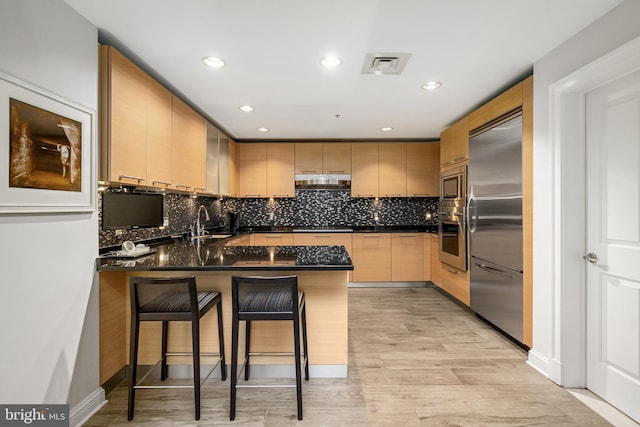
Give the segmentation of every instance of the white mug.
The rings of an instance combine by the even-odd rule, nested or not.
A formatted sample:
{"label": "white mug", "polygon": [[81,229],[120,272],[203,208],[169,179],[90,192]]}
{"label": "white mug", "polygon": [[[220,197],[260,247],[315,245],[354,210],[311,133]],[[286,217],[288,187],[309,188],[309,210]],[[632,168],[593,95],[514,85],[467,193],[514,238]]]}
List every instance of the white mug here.
{"label": "white mug", "polygon": [[122,245],[122,250],[127,253],[135,250],[135,244],[131,241],[124,241]]}

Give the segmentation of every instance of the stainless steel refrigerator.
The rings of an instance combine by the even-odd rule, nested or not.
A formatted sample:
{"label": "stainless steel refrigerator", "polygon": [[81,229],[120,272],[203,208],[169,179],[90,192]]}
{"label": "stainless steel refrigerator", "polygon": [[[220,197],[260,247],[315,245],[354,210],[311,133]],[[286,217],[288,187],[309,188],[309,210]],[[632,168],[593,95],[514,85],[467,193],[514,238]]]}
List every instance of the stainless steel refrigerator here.
{"label": "stainless steel refrigerator", "polygon": [[472,310],[519,342],[523,340],[523,321],[522,190],[522,123],[521,114],[507,119],[470,138],[469,144],[468,197],[467,211],[470,254],[470,305]]}

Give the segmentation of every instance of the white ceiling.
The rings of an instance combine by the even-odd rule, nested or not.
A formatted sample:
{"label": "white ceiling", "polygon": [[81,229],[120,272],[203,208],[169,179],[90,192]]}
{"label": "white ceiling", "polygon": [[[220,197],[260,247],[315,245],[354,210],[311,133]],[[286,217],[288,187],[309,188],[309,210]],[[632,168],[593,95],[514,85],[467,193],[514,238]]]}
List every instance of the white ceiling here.
{"label": "white ceiling", "polygon": [[[201,0],[64,0],[99,28],[106,37],[115,38],[186,97],[189,102],[237,139],[415,139],[438,138],[440,131],[471,110],[530,73],[534,62],[618,4],[619,0]],[[408,53],[412,55],[401,75],[374,75],[361,73],[366,53]],[[319,64],[320,57],[331,53],[343,58],[343,64],[335,69],[324,69]],[[217,70],[206,67],[200,59],[206,56],[219,56],[228,65]],[[428,80],[442,81],[442,87],[435,91],[423,91],[420,86]],[[245,103],[254,106],[256,111],[246,114],[237,108]],[[258,127],[271,128],[269,133],[257,132]],[[381,132],[383,126],[393,126],[392,132]]]}

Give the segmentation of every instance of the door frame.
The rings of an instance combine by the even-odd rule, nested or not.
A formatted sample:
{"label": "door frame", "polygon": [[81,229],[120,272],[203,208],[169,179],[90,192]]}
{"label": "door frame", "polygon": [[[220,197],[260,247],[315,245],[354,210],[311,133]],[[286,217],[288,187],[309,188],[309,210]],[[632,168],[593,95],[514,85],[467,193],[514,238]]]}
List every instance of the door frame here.
{"label": "door frame", "polygon": [[586,273],[585,262],[581,256],[587,252],[586,243],[587,224],[586,219],[586,171],[585,96],[587,92],[640,69],[640,36],[556,82],[550,86],[549,98],[550,118],[550,142],[553,153],[553,198],[552,202],[553,210],[552,251],[553,255],[552,278],[552,321],[553,341],[556,348],[552,371],[548,377],[564,387],[586,388]]}

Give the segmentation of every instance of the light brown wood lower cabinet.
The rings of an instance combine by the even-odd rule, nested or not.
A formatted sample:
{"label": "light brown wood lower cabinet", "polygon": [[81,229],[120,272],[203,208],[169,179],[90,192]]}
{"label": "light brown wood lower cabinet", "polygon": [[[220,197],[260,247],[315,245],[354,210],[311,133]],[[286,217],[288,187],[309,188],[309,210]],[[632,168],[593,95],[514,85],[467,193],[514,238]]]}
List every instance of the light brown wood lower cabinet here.
{"label": "light brown wood lower cabinet", "polygon": [[353,253],[352,260],[355,266],[352,276],[353,282],[372,282],[391,281],[391,259],[390,255],[391,247],[391,234],[385,233],[353,233]]}
{"label": "light brown wood lower cabinet", "polygon": [[392,273],[391,278],[392,281],[424,281],[424,246],[423,239],[424,233],[393,233],[391,237],[392,238],[391,255],[391,269]]}
{"label": "light brown wood lower cabinet", "polygon": [[[432,234],[428,237],[430,250],[429,262],[430,266],[430,279],[424,279],[429,280],[440,288],[469,307],[470,301],[470,280],[469,271],[462,271],[439,261],[439,238],[437,234]],[[425,266],[427,262],[425,258]],[[425,247],[428,245],[425,242]]]}
{"label": "light brown wood lower cabinet", "polygon": [[253,236],[253,245],[258,246],[290,246],[294,244],[293,233],[254,233]]}
{"label": "light brown wood lower cabinet", "polygon": [[443,263],[440,263],[440,276],[436,284],[441,288],[464,304],[468,306],[470,305],[470,278],[468,270],[466,271],[462,271]]}
{"label": "light brown wood lower cabinet", "polygon": [[439,260],[439,236],[436,234],[432,234],[430,237],[431,242],[430,243],[431,250],[430,263],[431,271],[431,281],[435,284],[440,283],[441,271],[441,264]]}

